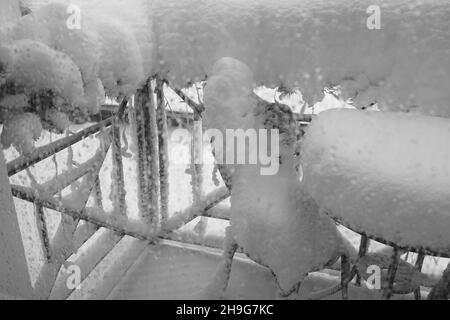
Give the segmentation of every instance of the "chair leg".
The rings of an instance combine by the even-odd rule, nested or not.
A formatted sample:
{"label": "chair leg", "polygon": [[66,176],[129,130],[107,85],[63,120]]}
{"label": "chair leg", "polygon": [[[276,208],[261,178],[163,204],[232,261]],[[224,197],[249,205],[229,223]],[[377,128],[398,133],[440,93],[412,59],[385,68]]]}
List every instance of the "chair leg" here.
{"label": "chair leg", "polygon": [[349,259],[346,255],[342,255],[341,258],[341,283],[342,289],[341,291],[343,300],[348,300],[348,283],[349,283],[347,279],[350,277],[351,268]]}
{"label": "chair leg", "polygon": [[[360,259],[365,256],[367,252],[370,245],[370,241],[366,235],[362,235],[361,238],[359,250],[358,255],[359,259]],[[357,272],[356,284],[357,286],[361,286],[361,282],[362,282],[361,276],[359,272]]]}
{"label": "chair leg", "polygon": [[[300,281],[297,283],[288,291],[287,292],[282,290],[278,283],[278,288],[276,294],[277,299],[282,299],[282,300],[290,298],[291,296],[295,294],[298,297],[299,292],[301,287],[302,281]],[[277,279],[275,274],[274,274],[272,270],[272,274],[275,280],[276,279]]]}
{"label": "chair leg", "polygon": [[226,228],[226,236],[224,242],[224,249],[221,263],[218,268],[213,279],[206,289],[204,290],[203,295],[205,299],[220,299],[225,295],[228,285],[231,273],[232,264],[234,256],[238,248],[238,245],[231,233],[231,227]]}

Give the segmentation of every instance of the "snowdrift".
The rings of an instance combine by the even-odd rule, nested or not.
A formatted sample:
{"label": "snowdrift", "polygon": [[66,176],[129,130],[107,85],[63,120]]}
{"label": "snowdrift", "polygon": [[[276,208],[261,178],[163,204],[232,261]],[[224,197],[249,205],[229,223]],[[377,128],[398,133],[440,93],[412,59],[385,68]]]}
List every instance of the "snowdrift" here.
{"label": "snowdrift", "polygon": [[378,237],[405,247],[428,248],[435,251],[450,252],[450,246],[450,120],[442,118],[385,112],[369,112],[350,110],[330,110],[319,114],[308,129],[302,145],[301,163],[303,170],[302,185],[320,206],[356,230],[365,232],[369,235]]}

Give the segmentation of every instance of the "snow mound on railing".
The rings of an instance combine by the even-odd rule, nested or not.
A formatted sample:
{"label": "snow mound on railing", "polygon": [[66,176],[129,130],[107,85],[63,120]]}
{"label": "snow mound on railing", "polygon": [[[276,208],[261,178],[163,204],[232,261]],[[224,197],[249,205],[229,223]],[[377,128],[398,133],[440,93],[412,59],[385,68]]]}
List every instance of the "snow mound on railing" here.
{"label": "snow mound on railing", "polygon": [[450,150],[448,143],[450,139],[450,123],[448,119],[399,113],[359,111],[342,109],[326,111],[318,115],[308,129],[301,150],[301,163],[304,173],[302,184],[306,191],[317,201],[318,205],[325,209],[332,215],[341,219],[355,229],[402,246],[418,248],[427,248],[448,253],[450,240]]}
{"label": "snow mound on railing", "polygon": [[[13,47],[16,40],[35,40],[69,57],[78,68],[83,81],[84,110],[96,112],[105,92],[117,96],[133,92],[150,75],[159,73],[179,87],[185,87],[188,82],[195,82],[213,74],[213,64],[222,57],[231,57],[241,61],[249,67],[254,77],[254,86],[261,84],[271,87],[298,87],[309,104],[322,100],[324,87],[340,87],[343,99],[352,98],[355,105],[361,107],[377,102],[382,110],[400,110],[440,116],[450,116],[450,20],[450,6],[447,0],[437,0],[432,2],[397,0],[387,2],[378,0],[306,1],[282,0],[218,0],[201,2],[192,0],[157,0],[150,2],[143,0],[103,0],[99,1],[75,0],[34,7],[37,11],[20,19],[12,31],[1,31],[2,46]],[[81,29],[69,29],[66,24],[70,16],[69,8],[71,4],[80,5]],[[367,8],[379,4],[381,29],[370,30],[367,26],[367,21],[371,14]],[[29,79],[35,77],[30,70]]]}
{"label": "snow mound on railing", "polygon": [[[144,62],[153,58],[151,41],[137,41],[132,26],[122,23],[120,19],[92,6],[81,11],[80,25],[71,25],[70,15],[77,14],[69,10],[71,2],[58,2],[37,7],[31,14],[13,19],[13,13],[9,14],[11,23],[0,23],[0,99],[2,111],[0,115],[0,122],[7,122],[12,116],[11,112],[19,115],[26,111],[35,112],[45,120],[47,113],[54,115],[61,111],[69,113],[74,117],[84,117],[89,114],[97,114],[106,94],[115,97],[130,95],[146,80],[150,73],[150,66],[144,67]],[[40,103],[39,110],[32,110],[37,106],[31,100],[45,95],[45,103]],[[20,101],[15,106],[10,103],[16,101],[13,97],[26,95],[30,101]],[[65,130],[60,126],[70,122],[58,120],[57,130]],[[25,145],[32,146],[34,141],[28,141]],[[151,34],[151,30],[147,30],[144,34]],[[27,133],[24,137],[35,136]],[[138,36],[139,40],[143,40],[142,36]]]}
{"label": "snow mound on railing", "polygon": [[[190,80],[198,80],[209,74],[215,61],[224,56],[233,57],[247,64],[253,72],[256,83],[274,87],[282,83],[291,87],[299,87],[307,102],[321,101],[324,86],[340,86],[345,98],[354,97],[356,105],[363,106],[376,101],[385,109],[411,109],[430,114],[450,116],[449,100],[450,70],[450,23],[448,19],[450,8],[448,1],[437,1],[429,2],[396,0],[387,2],[370,0],[348,1],[321,1],[267,0],[257,1],[231,0],[200,2],[192,0],[155,0],[151,12],[155,32],[159,39],[157,51],[163,62],[160,67],[168,72],[169,78],[182,84]],[[371,30],[366,26],[370,14],[365,10],[372,5],[380,5],[381,15],[381,30]]]}
{"label": "snow mound on railing", "polygon": [[26,154],[31,152],[34,148],[33,141],[39,138],[41,134],[43,129],[39,118],[37,115],[30,113],[24,113],[18,115],[12,116],[7,122],[3,129],[1,137],[1,143],[4,148],[8,148],[12,145],[16,146],[17,149]]}
{"label": "snow mound on railing", "polygon": [[[86,106],[96,109],[99,105],[99,97],[104,96],[103,86],[107,93],[113,96],[131,94],[145,78],[143,70],[142,53],[139,45],[129,27],[120,22],[116,17],[112,17],[94,9],[81,11],[80,28],[74,27],[68,27],[69,16],[68,11],[68,5],[63,3],[56,3],[41,7],[35,12],[20,19],[9,34],[9,38],[13,41],[29,39],[41,42],[51,48],[67,55],[78,67],[82,75],[84,86],[84,90],[88,92]],[[29,78],[35,74],[30,71]]]}
{"label": "snow mound on railing", "polygon": [[[304,97],[310,104],[322,100],[324,86],[340,86],[343,98],[352,98],[357,106],[365,106],[375,101],[385,110],[410,110],[433,115],[450,116],[449,100],[450,68],[450,6],[447,0],[438,0],[433,2],[397,0],[387,2],[379,0],[304,1],[286,0],[218,0],[203,2],[192,0],[156,0],[151,2],[140,0],[118,0],[102,1],[73,0],[65,4],[80,4],[83,21],[82,33],[100,33],[103,51],[101,60],[104,65],[102,76],[103,85],[114,92],[114,86],[130,89],[140,82],[135,80],[159,72],[180,87],[184,87],[187,83],[202,80],[211,73],[214,62],[223,57],[232,57],[248,65],[254,74],[255,85],[299,87]],[[369,29],[366,24],[372,12],[367,9],[379,5],[381,29]],[[80,44],[81,39],[72,43]]]}
{"label": "snow mound on railing", "polygon": [[31,40],[19,40],[8,46],[0,48],[0,60],[6,63],[7,81],[12,81],[15,85],[24,87],[26,93],[37,93],[43,90],[50,90],[57,95],[66,99],[67,102],[74,106],[80,105],[80,99],[83,95],[83,85],[80,73],[78,67],[69,57],[62,53],[58,52],[39,42]]}

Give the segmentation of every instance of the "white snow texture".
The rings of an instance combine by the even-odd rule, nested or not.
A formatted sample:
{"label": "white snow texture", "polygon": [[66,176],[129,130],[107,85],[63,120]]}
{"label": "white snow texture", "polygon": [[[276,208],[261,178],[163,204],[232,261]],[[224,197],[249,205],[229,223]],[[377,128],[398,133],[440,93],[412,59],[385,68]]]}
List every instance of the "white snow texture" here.
{"label": "white snow texture", "polygon": [[[96,63],[99,68],[99,77],[107,90],[116,94],[134,89],[143,79],[155,72],[167,73],[167,77],[183,88],[188,81],[198,81],[211,73],[213,64],[220,58],[229,56],[244,62],[253,71],[255,83],[276,86],[281,83],[291,87],[299,87],[308,102],[321,100],[324,87],[341,85],[344,97],[352,97],[357,105],[363,106],[375,100],[386,110],[411,110],[434,115],[450,116],[449,100],[450,70],[450,23],[448,19],[450,8],[446,0],[429,1],[403,0],[384,1],[380,0],[330,1],[317,0],[302,2],[291,0],[225,0],[201,1],[155,0],[151,2],[140,0],[106,0],[95,1],[77,0],[69,3],[80,4],[82,17],[81,30],[66,29],[67,5],[40,6],[32,18],[25,16],[12,33],[12,39],[33,39],[64,52],[78,64],[86,86],[96,93],[98,82],[94,79]],[[379,5],[381,14],[381,30],[370,30],[366,25],[370,14],[366,9],[372,5]],[[56,1],[37,1],[38,4]]]}
{"label": "white snow texture", "polygon": [[450,138],[450,121],[444,118],[398,113],[336,109],[320,113],[309,127],[301,147],[301,163],[304,173],[302,187],[316,200],[319,205],[341,219],[355,229],[406,247],[425,247],[436,252],[448,252],[450,248],[450,235],[448,231],[450,227],[450,149],[448,145]]}

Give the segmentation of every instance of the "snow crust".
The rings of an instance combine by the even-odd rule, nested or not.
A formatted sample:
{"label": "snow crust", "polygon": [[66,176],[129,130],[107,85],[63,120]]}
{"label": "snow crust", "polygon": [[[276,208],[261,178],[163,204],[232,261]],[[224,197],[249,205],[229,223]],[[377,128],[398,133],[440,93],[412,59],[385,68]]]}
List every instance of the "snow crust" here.
{"label": "snow crust", "polygon": [[[15,23],[20,17],[21,16],[20,11],[19,3],[15,1],[5,0],[0,0],[0,6],[2,9],[0,12],[0,30],[5,29],[9,27]],[[0,40],[2,40],[1,31],[0,33]]]}
{"label": "snow crust", "polygon": [[77,66],[71,59],[61,52],[58,52],[39,42],[31,40],[19,40],[8,46],[0,49],[0,59],[6,63],[7,80],[12,82],[16,85],[25,87],[25,92],[30,93],[36,93],[42,90],[50,90],[62,97],[68,102],[75,106],[81,103],[80,99],[83,95],[83,83]]}
{"label": "snow crust", "polygon": [[448,252],[450,240],[449,230],[450,226],[450,149],[447,144],[450,139],[450,123],[448,119],[399,113],[360,111],[344,109],[326,111],[319,114],[307,130],[305,139],[301,147],[301,163],[303,170],[302,187],[316,200],[318,204],[356,229],[401,245],[419,248],[427,247],[436,251]]}
{"label": "snow crust", "polygon": [[[87,10],[80,9],[81,20],[80,29],[67,27],[67,22],[69,18],[68,5],[60,2],[41,7],[33,13],[22,18],[9,33],[9,38],[14,41],[25,39],[30,39],[41,43],[68,56],[78,68],[82,76],[84,89],[86,93],[86,107],[98,107],[104,100],[104,86],[110,95],[115,96],[122,94],[131,94],[144,79],[143,64],[140,49],[133,33],[117,19],[106,14],[94,8]],[[28,77],[32,77],[36,74],[30,70]],[[55,67],[54,72],[58,72]]]}
{"label": "snow crust", "polygon": [[[205,75],[210,75],[212,66],[217,59],[226,56],[232,57],[246,63],[254,73],[255,83],[273,87],[282,83],[291,87],[299,87],[308,103],[321,100],[324,87],[340,85],[344,97],[354,97],[356,105],[363,106],[376,100],[385,110],[414,109],[423,113],[446,116],[450,115],[449,102],[450,63],[449,52],[450,27],[448,19],[450,8],[447,1],[436,1],[430,2],[397,0],[388,2],[367,0],[351,1],[324,1],[318,0],[303,2],[291,0],[278,1],[268,0],[257,1],[229,0],[208,2],[165,0],[158,0],[153,3],[152,10],[155,34],[159,37],[157,50],[163,61],[161,66],[173,80],[182,84],[189,80],[198,80]],[[366,25],[369,15],[366,11],[370,5],[381,5],[381,30],[369,30]]]}
{"label": "snow crust", "polygon": [[[136,39],[132,23],[125,24],[118,17],[108,14],[104,8],[109,6],[110,2],[96,3],[80,1],[79,5],[81,18],[79,27],[69,27],[72,2],[62,1],[51,1],[39,2],[38,5],[29,4],[35,11],[21,18],[18,12],[18,1],[11,1],[15,6],[7,4],[2,14],[9,16],[0,26],[0,106],[10,110],[2,113],[0,121],[4,122],[16,116],[22,117],[25,108],[29,110],[35,107],[28,100],[38,96],[46,95],[47,103],[41,103],[39,116],[45,121],[54,125],[59,132],[65,130],[70,123],[60,112],[65,112],[77,116],[98,113],[105,99],[105,94],[115,97],[132,94],[149,75],[151,65],[148,61],[153,60],[152,49],[152,42],[145,39],[150,31]],[[126,9],[114,14],[131,20],[142,30],[151,30],[138,23],[144,19],[133,20],[133,16],[126,15]],[[22,141],[34,135],[25,128],[20,131]],[[35,141],[31,140],[25,143],[31,147]],[[5,137],[5,142],[10,142],[11,138]],[[82,2],[90,4],[87,9]],[[16,99],[25,96],[29,99]],[[121,2],[123,8],[126,2]]]}
{"label": "snow crust", "polygon": [[[223,57],[232,57],[246,63],[254,74],[255,85],[299,87],[305,99],[310,105],[322,99],[324,86],[340,86],[344,98],[353,98],[356,106],[365,106],[376,100],[383,110],[408,110],[434,115],[449,116],[450,51],[450,7],[447,0],[438,0],[433,2],[397,0],[387,2],[379,0],[331,1],[316,0],[304,2],[292,0],[217,0],[208,2],[168,0],[155,0],[150,3],[142,0],[129,0],[94,1],[79,0],[72,2],[81,5],[83,17],[94,17],[95,23],[86,22],[85,32],[105,31],[103,47],[120,51],[114,55],[104,53],[103,59],[108,71],[115,74],[115,66],[130,66],[139,65],[138,70],[144,69],[144,77],[157,72],[164,74],[179,87],[185,87],[187,83],[201,80],[211,75],[214,62]],[[381,30],[367,28],[367,21],[371,14],[366,11],[371,5],[379,5],[381,15]],[[103,80],[118,79],[114,76],[103,74]],[[113,85],[115,81],[106,81],[105,86]],[[139,74],[129,69],[131,73],[139,79]],[[126,48],[128,54],[120,54]],[[125,74],[125,79],[131,79]]]}

